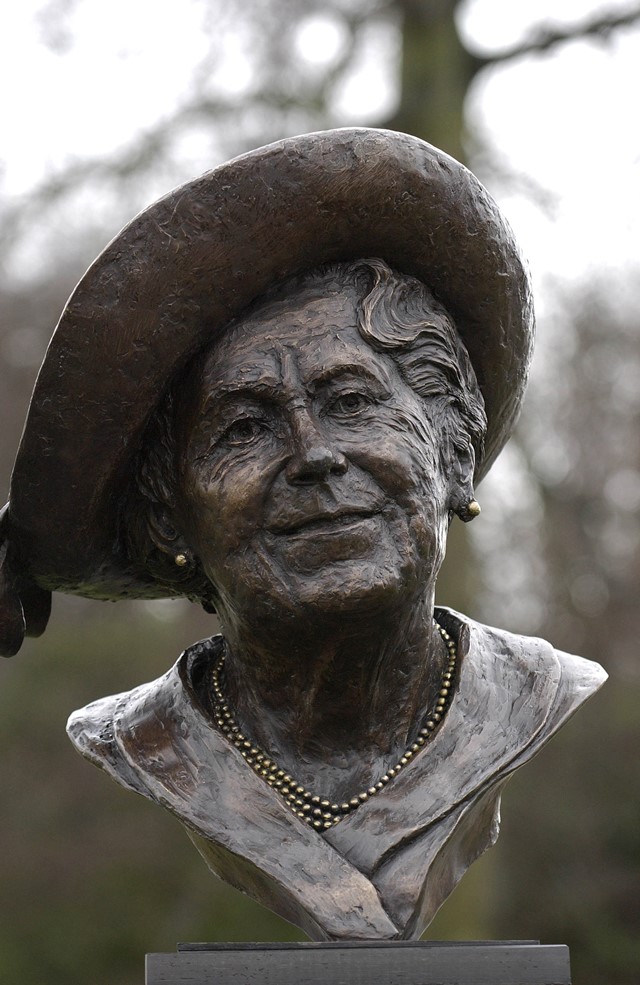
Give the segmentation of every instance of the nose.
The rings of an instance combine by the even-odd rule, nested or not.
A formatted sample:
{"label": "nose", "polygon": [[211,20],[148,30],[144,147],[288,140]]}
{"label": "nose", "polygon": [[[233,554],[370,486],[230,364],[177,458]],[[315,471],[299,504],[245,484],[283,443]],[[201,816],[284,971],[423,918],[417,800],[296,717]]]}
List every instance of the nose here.
{"label": "nose", "polygon": [[348,469],[347,458],[339,451],[331,447],[330,443],[305,410],[296,416],[293,428],[293,450],[285,469],[286,479],[292,485],[310,484],[324,480],[331,475],[343,475]]}

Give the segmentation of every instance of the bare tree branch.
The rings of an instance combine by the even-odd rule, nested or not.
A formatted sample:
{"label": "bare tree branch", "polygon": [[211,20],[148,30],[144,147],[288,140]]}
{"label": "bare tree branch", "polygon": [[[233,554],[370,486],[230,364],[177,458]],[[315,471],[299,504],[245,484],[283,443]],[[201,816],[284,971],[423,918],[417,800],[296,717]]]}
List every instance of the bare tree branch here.
{"label": "bare tree branch", "polygon": [[[250,120],[268,119],[267,133],[273,117],[286,119],[295,111],[302,114],[304,126],[323,126],[333,94],[350,67],[361,40],[360,32],[373,17],[382,18],[414,9],[417,0],[375,0],[361,5],[346,3],[342,0],[328,0],[327,8],[338,15],[347,33],[347,40],[335,62],[319,75],[308,74],[291,59],[292,27],[317,10],[311,1],[272,0],[268,8],[257,7],[254,12],[264,11],[260,25],[260,45],[254,47],[253,54],[259,68],[260,85],[240,97],[208,91],[206,83],[221,52],[214,44],[194,75],[191,93],[176,110],[133,139],[127,147],[108,157],[91,158],[72,163],[44,180],[20,200],[5,204],[1,211],[2,225],[0,248],[5,248],[45,210],[90,181],[115,182],[135,178],[168,156],[180,135],[204,123],[210,130],[213,123],[225,151],[229,132],[234,131],[231,152],[238,152],[238,136],[244,131],[248,142],[262,135]],[[494,64],[503,64],[531,53],[547,51],[560,44],[587,37],[607,38],[614,30],[640,22],[640,3],[624,13],[607,12],[562,29],[540,27],[521,43],[485,57],[467,54],[466,83],[480,70]],[[48,18],[72,8],[75,0],[52,0],[44,12]],[[544,201],[545,211],[553,211],[554,202]],[[544,196],[539,189],[533,196],[540,203]],[[393,127],[398,123],[395,119],[385,123]],[[447,0],[448,5],[456,6],[456,0]],[[418,0],[418,8],[424,13],[422,2]],[[492,162],[491,170],[496,172],[496,162]],[[250,25],[256,29],[255,16]]]}
{"label": "bare tree branch", "polygon": [[561,196],[545,187],[531,176],[511,167],[505,162],[500,154],[486,145],[479,144],[473,151],[474,170],[490,188],[492,184],[499,185],[502,191],[520,194],[539,209],[547,219],[553,221],[557,219]]}
{"label": "bare tree branch", "polygon": [[627,11],[619,14],[613,12],[601,13],[586,21],[563,28],[540,27],[522,42],[509,48],[504,49],[485,57],[476,57],[478,69],[491,65],[500,64],[517,59],[532,53],[545,52],[559,45],[585,38],[594,37],[606,40],[614,30],[633,25],[640,21],[640,5]]}
{"label": "bare tree branch", "polygon": [[[333,64],[317,75],[306,71],[304,65],[291,58],[291,46],[294,26],[316,10],[316,5],[305,0],[272,0],[259,26],[252,20],[253,31],[260,26],[260,45],[253,48],[259,82],[241,96],[211,91],[207,82],[220,54],[219,46],[213,45],[194,72],[190,92],[175,110],[135,137],[127,146],[108,156],[91,157],[68,164],[43,180],[22,197],[1,207],[0,249],[12,243],[33,220],[65,197],[90,182],[115,183],[138,177],[170,154],[181,135],[197,126],[215,130],[223,149],[238,154],[243,148],[242,132],[246,131],[247,149],[261,133],[254,133],[250,119],[265,119],[267,135],[271,132],[270,120],[275,116],[284,119],[294,110],[304,115],[303,125],[326,126],[328,107],[333,92],[349,69],[361,40],[360,32],[372,19],[386,16],[393,7],[392,0],[376,0],[372,3],[362,3],[353,10],[343,10],[341,0],[331,0],[326,8],[339,14],[347,36],[341,52]],[[71,6],[76,0],[51,0],[52,8],[58,9],[56,5]]]}

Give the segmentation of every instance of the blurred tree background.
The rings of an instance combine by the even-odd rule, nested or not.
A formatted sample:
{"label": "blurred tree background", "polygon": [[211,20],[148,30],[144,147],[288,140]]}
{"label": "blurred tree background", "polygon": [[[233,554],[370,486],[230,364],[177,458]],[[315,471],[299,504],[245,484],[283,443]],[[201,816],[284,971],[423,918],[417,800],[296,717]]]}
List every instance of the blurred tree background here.
{"label": "blurred tree background", "polygon": [[[640,11],[635,4],[572,2],[507,4],[490,0],[203,0],[103,4],[86,0],[33,0],[2,33],[5,56],[31,32],[32,44],[13,64],[6,111],[18,114],[17,147],[7,147],[0,174],[0,409],[4,423],[0,463],[5,490],[37,367],[65,297],[94,255],[127,218],[170,187],[241,151],[292,133],[339,125],[381,125],[418,134],[468,162],[498,198],[532,260],[541,332],[528,403],[516,438],[479,491],[485,512],[469,532],[456,525],[439,600],[495,625],[548,638],[557,646],[601,661],[612,676],[609,685],[506,790],[503,830],[498,846],[473,867],[428,931],[433,939],[533,938],[570,944],[575,985],[631,985],[640,979],[640,821],[638,603],[640,592],[640,336],[637,265],[630,225],[637,220],[640,143],[636,125],[638,77],[619,71],[626,63],[640,64]],[[142,981],[144,952],[174,949],[176,940],[299,940],[299,932],[211,877],[175,822],[146,802],[122,791],[74,754],[64,734],[65,717],[77,706],[161,674],[186,644],[215,630],[211,618],[180,602],[107,605],[59,597],[48,632],[0,668],[0,766],[2,853],[0,868],[0,980],[7,983],[131,985]],[[37,115],[46,90],[64,69],[68,80],[53,113]]]}

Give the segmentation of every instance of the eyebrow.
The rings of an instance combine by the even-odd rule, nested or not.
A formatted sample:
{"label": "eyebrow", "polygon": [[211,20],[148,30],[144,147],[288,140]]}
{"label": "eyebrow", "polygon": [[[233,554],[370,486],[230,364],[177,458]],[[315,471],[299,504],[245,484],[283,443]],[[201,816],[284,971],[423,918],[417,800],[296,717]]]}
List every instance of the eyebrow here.
{"label": "eyebrow", "polygon": [[[267,399],[277,403],[282,398],[282,382],[274,378],[262,378],[251,381],[235,380],[213,385],[203,405],[203,413],[209,413],[212,403],[215,408],[219,402],[231,399],[243,400]],[[347,362],[327,367],[321,367],[308,378],[308,386],[315,392],[324,386],[342,377],[363,377],[376,385],[391,388],[392,383],[384,369],[377,371],[359,362]]]}
{"label": "eyebrow", "polygon": [[309,377],[309,385],[316,389],[343,376],[364,377],[375,383],[391,386],[391,382],[383,368],[378,371],[362,363],[349,362],[321,368]]}
{"label": "eyebrow", "polygon": [[262,379],[248,382],[239,380],[219,384],[212,387],[203,405],[203,412],[209,412],[212,403],[216,404],[220,401],[230,398],[239,399],[247,399],[266,398],[274,400],[281,391],[281,386],[275,379],[271,380]]}

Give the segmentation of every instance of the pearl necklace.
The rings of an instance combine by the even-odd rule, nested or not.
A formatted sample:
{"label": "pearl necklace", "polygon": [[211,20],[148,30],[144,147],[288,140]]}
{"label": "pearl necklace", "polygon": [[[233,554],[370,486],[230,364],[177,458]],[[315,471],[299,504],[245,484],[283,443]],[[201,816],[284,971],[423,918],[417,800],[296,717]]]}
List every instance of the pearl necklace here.
{"label": "pearl necklace", "polygon": [[297,816],[318,831],[330,828],[386,787],[424,746],[437,729],[445,714],[451,698],[457,658],[456,643],[440,624],[436,623],[449,655],[434,708],[426,717],[415,741],[407,747],[396,765],[390,769],[373,785],[341,803],[336,803],[309,790],[282,769],[263,751],[246,737],[237,723],[222,690],[221,677],[224,666],[225,656],[224,651],[213,668],[211,676],[213,709],[215,721],[223,733],[241,753],[248,765],[278,793]]}

